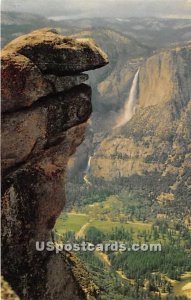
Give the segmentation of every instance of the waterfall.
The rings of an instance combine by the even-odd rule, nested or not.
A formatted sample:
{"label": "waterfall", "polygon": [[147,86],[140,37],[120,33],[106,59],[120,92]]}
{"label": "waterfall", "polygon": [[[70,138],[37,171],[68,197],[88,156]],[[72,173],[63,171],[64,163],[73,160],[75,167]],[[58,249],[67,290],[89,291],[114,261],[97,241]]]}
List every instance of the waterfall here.
{"label": "waterfall", "polygon": [[91,185],[91,183],[88,179],[88,173],[90,169],[91,165],[91,161],[92,157],[91,155],[88,160],[87,166],[85,171],[84,182],[85,180],[86,184]]}
{"label": "waterfall", "polygon": [[92,156],[90,156],[88,160],[88,163],[85,171],[86,175],[88,173],[90,169]]}
{"label": "waterfall", "polygon": [[133,81],[130,91],[130,93],[128,99],[125,104],[123,112],[120,115],[117,119],[116,126],[113,128],[118,128],[126,124],[133,116],[135,112],[137,97],[137,91],[138,85],[139,73],[140,69],[139,68],[135,75]]}

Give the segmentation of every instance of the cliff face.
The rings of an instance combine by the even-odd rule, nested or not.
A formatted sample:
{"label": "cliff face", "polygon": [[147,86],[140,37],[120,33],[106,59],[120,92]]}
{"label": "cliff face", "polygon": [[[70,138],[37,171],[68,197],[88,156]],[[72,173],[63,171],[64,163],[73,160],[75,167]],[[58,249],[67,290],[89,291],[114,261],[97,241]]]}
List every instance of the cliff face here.
{"label": "cliff face", "polygon": [[163,51],[149,58],[146,62],[141,69],[140,75],[139,94],[139,98],[138,100],[140,107],[144,108],[151,106],[158,105],[174,101],[181,107],[187,104],[191,97],[191,81],[190,77],[191,67],[189,63],[191,59],[191,44],[186,45],[188,46],[182,47],[178,47],[174,49],[167,51]]}
{"label": "cliff face", "polygon": [[81,82],[87,80],[87,76],[81,72],[101,67],[108,63],[107,56],[95,44],[93,40],[67,38],[60,35],[54,30],[42,29],[16,39],[5,47],[2,52],[2,154],[2,169],[3,173],[2,188],[2,253],[3,257],[2,268],[3,276],[22,299],[92,299],[99,298],[99,292],[97,288],[91,281],[87,272],[76,258],[66,252],[58,255],[53,252],[37,252],[35,246],[36,241],[50,241],[53,228],[56,220],[64,206],[64,177],[69,156],[75,152],[76,148],[83,140],[86,127],[86,122],[91,113],[91,88]]}
{"label": "cliff face", "polygon": [[111,132],[107,138],[102,141],[91,161],[90,176],[95,179],[101,179],[107,182],[126,182],[126,186],[133,192],[140,194],[140,191],[155,200],[162,197],[165,201],[164,193],[169,194],[173,194],[173,199],[177,199],[185,201],[189,201],[190,197],[191,151],[191,109],[191,68],[190,64],[191,56],[191,48],[189,43],[188,45],[174,49],[163,51],[146,60],[140,70],[138,88],[138,106],[135,114],[131,120],[124,126]]}

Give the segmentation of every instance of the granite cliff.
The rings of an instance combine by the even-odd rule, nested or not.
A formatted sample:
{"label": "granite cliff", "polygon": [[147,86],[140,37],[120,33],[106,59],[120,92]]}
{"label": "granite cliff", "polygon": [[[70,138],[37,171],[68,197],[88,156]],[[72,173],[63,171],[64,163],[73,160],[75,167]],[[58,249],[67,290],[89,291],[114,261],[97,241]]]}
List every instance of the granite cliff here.
{"label": "granite cliff", "polygon": [[9,43],[2,51],[2,253],[3,257],[2,266],[2,273],[5,279],[21,299],[66,299],[99,299],[99,291],[84,268],[76,257],[66,252],[57,255],[53,252],[36,252],[35,241],[52,241],[51,232],[57,218],[64,207],[64,178],[68,160],[83,140],[87,121],[91,113],[91,88],[82,83],[88,79],[87,75],[82,72],[102,67],[108,63],[107,55],[90,39],[75,39],[59,35],[54,29],[41,29],[20,37]]}
{"label": "granite cliff", "polygon": [[89,173],[89,181],[110,182],[111,187],[115,183],[119,186],[121,185],[136,195],[143,194],[153,202],[158,201],[160,211],[160,205],[166,202],[171,203],[171,200],[177,200],[178,204],[173,204],[175,209],[181,206],[181,210],[177,209],[178,213],[184,209],[187,216],[189,215],[190,200],[191,194],[190,190],[191,184],[190,180],[191,170],[191,99],[191,69],[190,65],[191,57],[191,48],[190,43],[185,45],[158,52],[146,60],[140,67],[139,81],[137,88],[138,95],[136,111],[131,120],[122,127],[109,132],[100,144],[94,154],[91,160],[91,167]]}

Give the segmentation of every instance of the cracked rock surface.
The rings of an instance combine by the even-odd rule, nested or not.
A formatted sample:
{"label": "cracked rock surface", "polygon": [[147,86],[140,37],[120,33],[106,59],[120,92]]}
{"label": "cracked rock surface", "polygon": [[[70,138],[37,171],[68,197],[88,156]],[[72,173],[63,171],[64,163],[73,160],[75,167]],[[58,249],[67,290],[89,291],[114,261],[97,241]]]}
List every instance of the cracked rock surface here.
{"label": "cracked rock surface", "polygon": [[90,275],[76,257],[69,253],[55,254],[55,252],[36,252],[35,241],[50,241],[53,227],[57,218],[63,209],[65,204],[64,191],[64,180],[67,164],[70,157],[83,140],[87,121],[92,111],[91,100],[91,88],[83,83],[89,77],[82,72],[102,67],[108,63],[107,55],[90,39],[75,39],[59,35],[54,29],[41,29],[20,37],[8,44],[2,51],[2,186],[2,273],[5,279],[21,299],[32,300],[54,299],[58,300],[99,299],[99,290],[92,281]]}

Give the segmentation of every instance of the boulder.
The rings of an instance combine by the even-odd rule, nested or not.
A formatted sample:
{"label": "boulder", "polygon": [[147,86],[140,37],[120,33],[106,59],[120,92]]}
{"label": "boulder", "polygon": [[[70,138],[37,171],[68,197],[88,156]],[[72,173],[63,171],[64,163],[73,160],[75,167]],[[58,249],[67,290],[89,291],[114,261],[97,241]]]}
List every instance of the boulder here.
{"label": "boulder", "polygon": [[2,51],[2,111],[13,111],[22,107],[28,107],[37,100],[49,94],[67,90],[76,85],[88,79],[87,75],[81,74],[82,72],[87,71],[101,67],[107,64],[108,60],[106,55],[95,43],[92,39],[75,39],[59,35],[56,30],[50,29],[40,29],[29,34],[19,37],[7,45]]}

